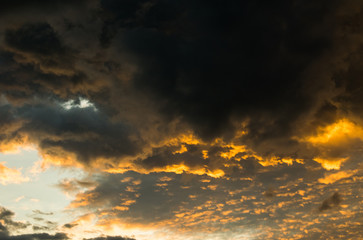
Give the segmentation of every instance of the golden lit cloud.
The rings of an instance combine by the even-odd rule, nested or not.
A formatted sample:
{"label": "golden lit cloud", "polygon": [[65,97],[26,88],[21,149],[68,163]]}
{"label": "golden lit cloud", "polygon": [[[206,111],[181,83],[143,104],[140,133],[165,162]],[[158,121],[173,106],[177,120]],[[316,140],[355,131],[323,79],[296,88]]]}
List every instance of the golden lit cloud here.
{"label": "golden lit cloud", "polygon": [[124,173],[127,171],[132,170],[139,173],[147,174],[152,172],[156,172],[177,173],[175,174],[189,173],[197,175],[206,175],[217,178],[222,177],[226,174],[225,173],[222,169],[217,169],[211,170],[205,167],[190,167],[182,163],[183,164],[177,164],[167,165],[163,167],[155,167],[151,169],[145,169],[138,166],[130,165],[128,167],[122,166],[118,168],[112,168],[106,169],[103,171],[110,173]]}
{"label": "golden lit cloud", "polygon": [[0,184],[4,185],[11,184],[18,184],[20,183],[29,181],[30,179],[26,177],[22,176],[22,174],[18,169],[14,169],[6,167],[4,164],[6,162],[0,162]]}
{"label": "golden lit cloud", "polygon": [[[245,153],[247,151],[246,146],[242,145],[226,144],[227,145],[222,145],[222,147],[228,148],[228,151],[223,152],[219,155],[222,157],[226,159],[230,159],[240,153]],[[236,160],[240,160],[242,158],[240,157],[241,158],[236,158]]]}
{"label": "golden lit cloud", "polygon": [[89,202],[93,200],[92,199],[96,197],[96,194],[94,193],[78,193],[76,196],[76,197],[68,207],[69,208],[75,208],[87,206],[91,203]]}
{"label": "golden lit cloud", "polygon": [[317,157],[313,158],[313,160],[321,164],[323,168],[327,169],[328,170],[339,170],[343,162],[344,163],[348,158],[349,157],[341,158],[324,158]]}
{"label": "golden lit cloud", "polygon": [[167,172],[181,174],[185,172],[185,173],[189,173],[199,175],[206,175],[217,178],[221,177],[225,175],[224,171],[220,169],[212,170],[210,170],[206,168],[192,168],[184,164],[177,164],[175,165],[168,165],[162,168],[155,168],[151,171],[154,172]]}
{"label": "golden lit cloud", "polygon": [[276,157],[278,156],[264,157],[264,158],[257,155],[254,155],[255,158],[259,160],[259,163],[263,166],[275,166],[279,164],[283,164],[292,165],[294,161],[295,162],[299,163],[303,163],[304,161],[303,159],[287,157]]}
{"label": "golden lit cloud", "polygon": [[32,147],[29,140],[27,136],[22,134],[23,135],[18,135],[17,137],[9,139],[10,140],[2,141],[0,143],[0,152],[3,153],[8,154],[15,153],[19,152],[19,148],[32,148]]}
{"label": "golden lit cloud", "polygon": [[323,127],[318,128],[316,134],[314,135],[301,138],[297,138],[299,141],[308,143],[309,144],[318,150],[317,156],[312,159],[321,164],[323,168],[328,169],[326,170],[340,169],[341,165],[348,160],[352,152],[356,150],[354,142],[363,140],[363,128],[355,123],[345,118],[343,118],[338,121],[330,125]]}
{"label": "golden lit cloud", "polygon": [[340,180],[343,179],[348,178],[357,173],[357,170],[351,170],[347,171],[342,171],[335,173],[330,174],[326,174],[324,178],[322,178],[318,179],[318,182],[326,184],[330,184]]}
{"label": "golden lit cloud", "polygon": [[[140,173],[161,172],[167,172],[180,174],[183,173],[189,173],[199,175],[206,175],[218,178],[225,175],[225,168],[229,168],[236,167],[242,170],[242,166],[236,162],[250,158],[255,158],[264,166],[274,166],[280,164],[292,165],[293,162],[302,162],[302,160],[285,157],[284,158],[275,156],[267,157],[260,156],[245,145],[240,143],[240,137],[246,134],[246,131],[237,131],[234,137],[228,142],[218,138],[211,142],[204,142],[191,132],[182,133],[175,137],[168,138],[167,139],[151,146],[159,148],[168,148],[177,149],[172,151],[173,155],[185,153],[189,151],[187,146],[196,146],[200,151],[198,157],[203,160],[210,160],[210,165],[207,165],[202,162],[197,165],[191,166],[185,161],[177,163],[171,163],[165,166],[156,166],[149,169],[134,163],[135,160],[149,157],[152,153],[148,147],[144,151],[132,157],[130,156],[123,158],[114,158],[96,157],[86,164],[82,163],[77,157],[77,153],[66,151],[63,147],[55,146],[45,148],[41,148],[34,143],[33,145],[37,148],[42,158],[42,162],[38,164],[38,172],[43,169],[51,165],[58,166],[75,167],[94,171],[94,169],[111,173],[122,173],[132,170]],[[7,149],[16,149],[21,146],[26,146],[25,143],[29,144],[27,138],[23,138],[22,141],[8,146]],[[209,149],[214,148],[220,149],[217,153],[210,154]],[[226,159],[223,162],[215,160],[219,158]]]}
{"label": "golden lit cloud", "polygon": [[314,145],[329,144],[336,144],[343,143],[351,139],[357,138],[363,140],[363,128],[352,122],[344,118],[328,126],[319,128],[317,135],[305,138],[305,141],[309,142]]}
{"label": "golden lit cloud", "polygon": [[46,150],[40,149],[39,150],[39,154],[42,156],[43,162],[42,161],[43,167],[49,165],[61,166],[78,167],[82,167],[82,166],[77,160],[77,158],[75,154],[64,151],[62,148],[58,147],[53,147],[51,148],[47,148]]}

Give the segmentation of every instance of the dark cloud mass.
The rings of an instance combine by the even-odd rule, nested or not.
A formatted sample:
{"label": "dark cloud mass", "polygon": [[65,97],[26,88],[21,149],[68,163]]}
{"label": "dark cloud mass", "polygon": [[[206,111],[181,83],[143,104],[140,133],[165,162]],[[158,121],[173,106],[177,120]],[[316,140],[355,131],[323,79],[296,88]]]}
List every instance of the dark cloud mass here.
{"label": "dark cloud mass", "polygon": [[17,49],[21,51],[39,54],[42,55],[53,55],[63,54],[65,51],[52,27],[47,23],[40,23],[36,24],[26,24],[15,30],[8,30],[5,34],[5,41],[8,46]]}
{"label": "dark cloud mass", "polygon": [[[315,127],[334,122],[342,113],[360,116],[360,109],[352,102],[359,102],[359,85],[359,39],[355,38],[359,31],[359,22],[354,21],[354,26],[350,24],[352,18],[360,18],[360,12],[348,13],[351,5],[337,1],[280,1],[272,3],[265,1],[229,1],[222,4],[216,1],[119,1],[105,0],[87,7],[97,6],[89,16],[94,25],[90,27],[71,12],[68,16],[60,12],[55,15],[68,21],[56,21],[54,17],[40,21],[27,22],[27,16],[16,25],[3,26],[4,31],[1,57],[3,64],[1,75],[2,94],[12,104],[19,102],[30,104],[35,101],[64,101],[86,97],[100,109],[99,113],[107,121],[112,118],[113,130],[124,122],[130,122],[140,131],[144,133],[156,123],[151,118],[161,122],[159,134],[170,134],[168,123],[181,120],[181,128],[191,130],[203,139],[208,141],[217,137],[230,139],[242,121],[247,134],[243,137],[244,143],[263,155],[313,157],[306,147],[294,138],[304,132],[313,132]],[[131,135],[111,130],[115,137],[107,130],[98,136],[108,142],[108,157],[117,158],[136,149],[125,140]],[[40,147],[58,146],[68,152],[76,154],[83,163],[94,153],[87,153],[89,142],[86,138],[76,142],[67,139],[41,141]],[[76,27],[92,38],[84,39],[73,31]],[[151,109],[153,117],[144,117],[144,108]],[[57,116],[59,109],[49,109],[48,115]],[[94,49],[84,49],[80,46],[87,41]],[[84,131],[75,125],[74,134],[79,134]],[[67,131],[58,124],[53,131]],[[36,6],[44,3],[37,2],[20,4]],[[12,4],[8,4],[7,10],[17,12]],[[166,136],[151,136],[152,141]],[[64,2],[66,8],[74,3]],[[359,5],[355,0],[348,3]],[[308,123],[301,127],[301,121]],[[19,111],[27,111],[25,106]],[[80,1],[77,5],[87,4]],[[45,3],[44,8],[51,7]],[[135,139],[142,140],[134,134]],[[106,149],[98,147],[101,152]]]}

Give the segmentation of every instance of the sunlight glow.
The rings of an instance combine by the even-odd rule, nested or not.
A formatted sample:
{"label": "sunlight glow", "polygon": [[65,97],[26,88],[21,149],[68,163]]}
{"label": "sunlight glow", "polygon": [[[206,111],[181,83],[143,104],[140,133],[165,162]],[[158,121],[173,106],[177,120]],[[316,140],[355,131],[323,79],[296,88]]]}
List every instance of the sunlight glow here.
{"label": "sunlight glow", "polygon": [[325,127],[321,128],[318,129],[318,134],[315,136],[311,136],[306,138],[305,141],[309,142],[315,145],[322,144],[329,144],[341,142],[347,140],[347,138],[357,138],[363,140],[363,128],[350,121],[349,120],[344,118],[333,124]]}
{"label": "sunlight glow", "polygon": [[69,110],[73,108],[91,108],[95,111],[97,111],[97,109],[93,103],[92,103],[87,99],[83,98],[79,98],[78,101],[72,100],[70,100],[60,105],[64,108],[64,109]]}

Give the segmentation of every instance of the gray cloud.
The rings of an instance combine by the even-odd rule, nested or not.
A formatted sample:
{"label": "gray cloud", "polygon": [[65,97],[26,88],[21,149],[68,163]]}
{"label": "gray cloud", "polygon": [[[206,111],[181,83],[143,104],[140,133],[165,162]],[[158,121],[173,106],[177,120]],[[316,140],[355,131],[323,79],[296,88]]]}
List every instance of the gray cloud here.
{"label": "gray cloud", "polygon": [[76,224],[64,224],[63,227],[66,228],[70,229],[78,225]]}
{"label": "gray cloud", "polygon": [[54,235],[51,235],[47,233],[40,233],[38,234],[26,234],[14,236],[10,236],[6,235],[1,236],[1,239],[8,240],[68,240],[69,238],[63,233],[58,233]]}
{"label": "gray cloud", "polygon": [[51,212],[45,212],[38,210],[33,210],[33,213],[37,215],[52,215],[55,213]]}
{"label": "gray cloud", "polygon": [[323,202],[319,208],[320,213],[321,212],[335,208],[339,207],[340,203],[342,202],[342,198],[340,194],[337,192],[336,191],[333,195],[323,201]]}
{"label": "gray cloud", "polygon": [[1,227],[1,230],[3,234],[8,234],[9,230],[15,230],[27,228],[29,224],[15,221],[13,221],[14,212],[2,207],[0,207],[0,218],[3,222],[4,223],[0,223]]}
{"label": "gray cloud", "polygon": [[[0,223],[0,238],[4,240],[60,240],[64,240],[69,239],[66,234],[62,233],[56,233],[55,235],[51,235],[47,233],[31,234],[13,235],[9,235],[13,232],[15,232],[20,229],[24,229],[28,227],[30,225],[29,223],[25,223],[19,222],[13,220],[14,212],[11,211],[3,207],[0,207],[0,219],[4,224]],[[35,230],[49,230],[49,228],[45,227],[33,226],[34,231]]]}
{"label": "gray cloud", "polygon": [[129,238],[118,236],[106,236],[104,237],[100,237],[88,239],[83,239],[86,240],[136,240],[133,238]]}
{"label": "gray cloud", "polygon": [[[11,109],[7,106],[0,106],[1,110],[6,114],[11,114],[10,110],[17,118],[10,118],[14,121],[3,124],[13,124],[18,121],[25,123],[17,129],[14,128],[12,133],[9,133],[3,137],[11,139],[22,134],[26,134],[45,151],[52,151],[52,148],[57,147],[67,152],[74,153],[81,162],[86,163],[99,157],[112,158],[136,154],[138,147],[142,143],[132,139],[132,135],[137,136],[133,129],[124,124],[118,123],[113,123],[108,119],[95,110],[78,108],[66,110],[59,106],[46,106],[42,105],[34,106],[26,105],[16,109]],[[18,113],[13,112],[14,110]]]}

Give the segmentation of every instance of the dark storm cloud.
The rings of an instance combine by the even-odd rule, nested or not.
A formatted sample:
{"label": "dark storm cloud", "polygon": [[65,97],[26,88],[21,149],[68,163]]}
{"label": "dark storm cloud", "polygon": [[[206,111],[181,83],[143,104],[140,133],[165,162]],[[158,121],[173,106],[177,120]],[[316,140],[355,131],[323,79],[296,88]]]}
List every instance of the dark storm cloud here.
{"label": "dark storm cloud", "polygon": [[[246,238],[267,239],[328,239],[332,236],[357,237],[362,231],[352,223],[361,222],[358,175],[328,184],[318,180],[326,175],[319,164],[309,161],[321,152],[313,147],[308,149],[300,138],[317,133],[316,128],[331,124],[344,117],[362,123],[362,36],[363,3],[358,1],[248,0],[244,1],[168,0],[26,1],[15,0],[6,2],[0,10],[0,116],[0,143],[34,143],[43,154],[59,156],[60,161],[66,161],[68,155],[73,156],[82,164],[98,170],[105,166],[117,168],[117,164],[131,161],[132,170],[150,174],[132,173],[98,175],[91,181],[73,179],[62,182],[57,186],[68,193],[77,194],[69,207],[76,214],[93,213],[98,224],[121,221],[119,226],[157,226],[191,232],[191,238],[198,236],[197,231],[222,232],[231,238],[244,238],[240,233],[252,233]],[[4,239],[68,239],[63,233],[52,235],[44,233],[13,236],[12,231],[30,226],[11,220],[14,213],[4,210],[0,216],[4,223],[0,227]],[[284,162],[279,159],[262,161],[259,157],[272,155],[305,159],[298,162]],[[79,231],[85,224],[76,220],[63,225],[63,231]],[[38,231],[47,231],[53,225],[44,221],[32,227]],[[125,240],[131,238],[103,236],[86,240]],[[225,177],[213,178],[206,173],[222,169]],[[189,131],[195,139],[182,141],[177,137]],[[337,192],[323,201],[320,195],[331,191],[332,184]],[[234,137],[242,121],[245,134]],[[355,168],[360,157],[342,167]],[[81,99],[87,99],[93,106],[81,107]],[[350,151],[353,145],[341,145],[338,150]],[[361,143],[358,138],[354,147],[360,151]],[[332,156],[342,155],[334,148]],[[311,214],[311,210],[319,211],[323,214]],[[65,103],[73,106],[65,110]],[[153,172],[171,171],[162,174]],[[336,208],[342,211],[329,211]]]}
{"label": "dark storm cloud", "polygon": [[[337,1],[308,2],[304,1],[281,1],[272,3],[265,1],[227,1],[222,4],[216,1],[137,1],[119,1],[106,0],[101,2],[103,25],[100,41],[102,45],[123,55],[127,60],[121,59],[137,66],[138,70],[132,78],[133,87],[155,101],[160,103],[158,110],[167,120],[180,119],[187,124],[200,136],[205,139],[223,136],[227,138],[233,135],[236,122],[247,121],[246,128],[248,134],[243,137],[250,147],[266,155],[272,154],[312,158],[311,154],[293,137],[311,132],[318,126],[329,124],[335,121],[346,108],[340,108],[342,100],[358,102],[359,93],[351,95],[353,88],[349,87],[352,83],[359,84],[359,75],[353,66],[361,62],[359,57],[345,59],[363,44],[355,36],[359,30],[359,23],[354,22],[354,28],[348,24],[363,14],[358,10],[354,13],[349,13],[350,6],[356,5],[359,10],[360,4],[356,2],[344,3]],[[345,65],[351,66],[348,72],[352,72],[351,79],[338,76],[348,73]],[[359,115],[360,109],[351,107],[351,113]],[[340,35],[350,36],[345,38]],[[353,89],[361,89],[357,86]]]}
{"label": "dark storm cloud", "polygon": [[28,101],[35,96],[45,97],[54,96],[61,96],[65,97],[73,93],[80,93],[76,86],[85,86],[86,75],[78,70],[74,69],[74,51],[64,45],[52,26],[45,22],[38,23],[26,23],[15,29],[8,29],[5,31],[4,46],[6,50],[2,50],[0,58],[4,65],[0,72],[1,78],[1,84],[3,88],[3,92],[9,98],[19,98]]}
{"label": "dark storm cloud", "polygon": [[[57,111],[53,109],[45,109],[41,107],[37,109],[32,108],[31,111],[25,113],[26,119],[30,120],[29,124],[23,125],[25,131],[34,132],[35,139],[42,131],[46,137],[40,141],[41,148],[44,149],[55,147],[60,147],[65,150],[76,154],[79,160],[86,162],[99,157],[104,157],[108,158],[117,157],[130,154],[136,154],[138,144],[129,138],[133,131],[123,124],[114,124],[95,111],[88,109],[72,109],[68,111]],[[55,136],[63,135],[65,136],[69,134],[71,136],[59,139]],[[43,128],[40,130],[35,128],[39,123]]]}
{"label": "dark storm cloud", "polygon": [[38,68],[45,73],[54,73],[57,75],[63,74],[64,75],[75,75],[73,68],[74,61],[72,52],[68,49],[60,42],[59,38],[52,27],[47,23],[35,23],[31,24],[26,24],[15,30],[10,29],[5,32],[5,42],[10,51],[14,52],[14,59],[19,62],[25,64],[33,64],[34,68]]}
{"label": "dark storm cloud", "polygon": [[[347,109],[352,112],[357,114],[361,123],[363,111],[362,107],[360,103],[363,101],[362,96],[363,95],[361,89],[362,84],[362,80],[360,76],[362,76],[363,58],[363,47],[361,44],[351,56],[350,54],[347,60],[350,63],[347,71],[342,71],[337,74],[335,80],[337,85],[345,89],[344,93],[337,97],[337,101],[344,105]],[[357,22],[351,23],[360,26],[362,17],[363,19],[363,14],[355,16],[357,17]]]}
{"label": "dark storm cloud", "polygon": [[61,0],[55,0],[51,2],[50,2],[46,0],[34,0],[30,1],[24,0],[15,0],[13,1],[7,1],[2,4],[2,7],[0,11],[2,13],[11,13],[15,11],[24,10],[33,10],[37,9],[42,10],[56,10],[63,7],[68,6],[72,6],[82,5],[80,4],[86,1],[81,0],[81,1]]}
{"label": "dark storm cloud", "polygon": [[65,47],[62,45],[53,28],[47,23],[40,23],[36,24],[26,24],[15,30],[7,30],[5,36],[5,41],[7,45],[15,49],[25,52],[48,56],[55,55],[55,56],[64,54],[66,51]]}
{"label": "dark storm cloud", "polygon": [[[209,1],[199,0],[175,1],[165,0],[149,1],[145,0],[129,1],[102,0],[98,1],[56,1],[52,4],[45,1],[17,1],[6,3],[1,11],[7,13],[1,25],[2,36],[0,58],[0,83],[2,96],[10,103],[5,110],[5,121],[15,118],[19,131],[7,132],[0,137],[5,142],[26,135],[39,146],[41,151],[51,153],[56,147],[75,155],[80,162],[86,165],[97,159],[108,158],[120,162],[121,158],[143,152],[135,163],[149,170],[174,164],[184,164],[190,167],[208,166],[214,170],[223,166],[225,160],[211,153],[206,161],[190,146],[185,146],[189,151],[175,156],[171,148],[159,145],[162,140],[189,129],[207,142],[219,137],[227,141],[235,135],[237,126],[243,122],[246,134],[240,137],[241,144],[246,144],[260,155],[312,159],[319,150],[308,148],[296,138],[314,132],[317,127],[335,122],[339,117],[354,116],[359,123],[362,112],[360,104],[361,88],[362,43],[359,37],[361,33],[362,3],[355,1],[262,1]],[[76,101],[85,97],[97,107],[98,113],[92,108],[64,110],[56,104],[72,99]],[[245,162],[233,163],[251,170],[251,176],[261,166],[250,159]],[[11,18],[18,15],[16,22]],[[200,146],[193,147],[202,150]]]}
{"label": "dark storm cloud", "polygon": [[[2,64],[0,71],[0,84],[4,100],[1,107],[5,113],[2,126],[14,125],[14,121],[25,125],[17,129],[13,128],[13,132],[3,132],[1,139],[3,143],[11,142],[25,135],[31,135],[31,140],[46,152],[50,149],[59,147],[69,153],[75,153],[78,160],[84,163],[101,156],[89,150],[94,149],[105,157],[114,158],[120,157],[124,152],[135,153],[136,142],[129,144],[120,136],[126,134],[125,138],[129,138],[128,127],[118,123],[113,123],[104,113],[96,112],[93,108],[83,109],[78,108],[67,111],[60,104],[72,99],[74,107],[80,103],[79,97],[87,95],[91,91],[94,96],[99,96],[93,90],[101,91],[100,85],[91,80],[85,73],[75,68],[75,64],[77,51],[65,46],[63,36],[64,32],[60,32],[47,22],[31,22],[9,27],[5,31],[0,60]],[[64,134],[70,136],[62,139],[58,137]],[[65,115],[65,119],[61,120],[61,115]],[[44,102],[53,103],[47,106]],[[98,144],[95,138],[99,138]],[[95,143],[94,147],[90,146]],[[34,2],[35,6],[38,2]]]}
{"label": "dark storm cloud", "polygon": [[[163,113],[180,116],[190,123],[202,137],[214,137],[220,135],[231,126],[232,116],[244,117],[249,116],[257,118],[253,123],[258,125],[261,133],[255,132],[251,122],[251,135],[258,137],[270,137],[274,134],[282,135],[289,133],[289,125],[312,104],[313,97],[301,91],[303,83],[300,75],[312,62],[330,46],[331,30],[328,25],[321,25],[322,18],[329,14],[329,9],[335,3],[325,1],[307,5],[303,2],[280,1],[279,3],[269,3],[265,1],[229,2],[220,4],[216,1],[183,1],[183,7],[173,1],[157,1],[143,15],[146,19],[148,14],[159,16],[151,27],[143,23],[136,27],[132,26],[120,27],[123,31],[119,38],[114,40],[115,44],[119,44],[134,57],[141,70],[135,77],[135,86],[148,91],[162,99],[168,99],[167,104],[162,107]],[[175,28],[170,32],[163,28],[164,21],[171,25],[181,22],[187,24],[187,32]],[[163,12],[176,9],[183,14],[165,16],[165,20],[161,17]],[[270,129],[262,129],[259,126],[268,124],[260,117],[270,116]],[[312,32],[311,25],[321,31]],[[152,14],[156,10],[160,14]],[[143,5],[139,4],[139,11]]]}
{"label": "dark storm cloud", "polygon": [[76,154],[77,159],[85,163],[89,163],[90,161],[101,157],[110,158],[136,154],[141,142],[136,142],[132,138],[136,133],[126,125],[111,122],[97,111],[90,108],[80,108],[78,107],[67,110],[60,106],[48,106],[40,105],[34,106],[25,105],[20,108],[11,110],[5,105],[0,108],[7,114],[11,111],[17,117],[10,123],[4,123],[4,125],[9,124],[13,124],[17,121],[26,121],[20,128],[14,128],[12,133],[5,135],[3,141],[7,141],[17,135],[26,134],[46,152],[48,151],[52,152],[55,146],[67,152]]}
{"label": "dark storm cloud", "polygon": [[[0,54],[0,61],[4,64],[0,70],[0,77],[1,75],[0,85],[2,88],[2,93],[7,97],[9,101],[17,103],[18,102],[22,103],[32,101],[34,97],[47,98],[55,98],[56,96],[65,97],[69,96],[71,97],[80,92],[79,88],[85,85],[86,76],[81,72],[76,72],[69,75],[57,74],[51,71],[62,71],[62,65],[69,65],[69,62],[58,64],[59,59],[52,59],[55,57],[35,58],[28,59],[25,61],[35,61],[34,64],[24,64],[26,65],[18,64],[14,59],[17,54],[2,51]],[[43,66],[46,65],[45,69],[40,69],[38,63]],[[52,68],[50,72],[48,67]],[[44,58],[52,58],[51,60]]]}

